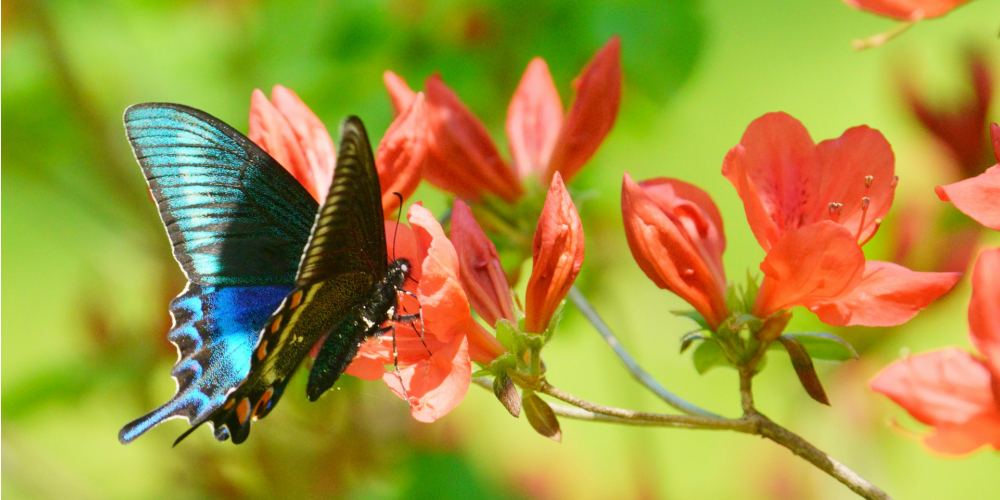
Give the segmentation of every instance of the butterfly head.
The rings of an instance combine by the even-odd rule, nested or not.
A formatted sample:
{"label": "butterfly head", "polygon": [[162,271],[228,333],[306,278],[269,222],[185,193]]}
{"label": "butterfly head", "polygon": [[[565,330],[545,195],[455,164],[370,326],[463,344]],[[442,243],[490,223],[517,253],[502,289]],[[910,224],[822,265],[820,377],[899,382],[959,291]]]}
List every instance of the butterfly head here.
{"label": "butterfly head", "polygon": [[408,259],[404,258],[399,258],[390,263],[386,279],[388,283],[392,284],[394,288],[401,289],[406,281],[410,276],[412,269],[412,267]]}

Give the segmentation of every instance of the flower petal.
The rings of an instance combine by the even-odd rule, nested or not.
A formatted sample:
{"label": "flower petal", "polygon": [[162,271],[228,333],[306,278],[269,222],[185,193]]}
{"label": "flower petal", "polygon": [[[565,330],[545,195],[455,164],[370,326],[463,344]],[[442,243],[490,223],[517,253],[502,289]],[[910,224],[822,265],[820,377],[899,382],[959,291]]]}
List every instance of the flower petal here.
{"label": "flower petal", "polygon": [[986,357],[987,363],[1000,384],[1000,248],[981,252],[974,267],[972,278],[972,293],[968,313],[970,337],[974,346]]}
{"label": "flower petal", "polygon": [[393,363],[392,341],[390,337],[384,339],[380,336],[367,339],[360,347],[355,357],[344,372],[349,375],[369,381],[380,379],[386,372],[385,365]]}
{"label": "flower petal", "polygon": [[515,322],[511,292],[495,246],[487,237],[477,222],[468,206],[460,200],[456,198],[451,215],[451,240],[457,253],[460,265],[461,282],[473,308],[489,325],[494,326],[500,318]]}
{"label": "flower petal", "polygon": [[394,114],[398,115],[411,107],[413,102],[416,97],[416,93],[408,85],[405,80],[391,71],[385,71],[383,75],[383,80],[389,94],[392,104]]}
{"label": "flower petal", "polygon": [[943,186],[937,186],[935,190],[939,198],[943,201],[950,201],[962,212],[989,228],[1000,231],[1000,165],[995,165],[981,175]]}
{"label": "flower petal", "polygon": [[494,337],[485,333],[472,318],[468,299],[461,285],[458,256],[453,245],[445,236],[443,230],[431,212],[418,204],[410,206],[408,217],[419,247],[425,251],[427,256],[422,260],[422,274],[416,293],[423,309],[425,336],[431,335],[441,342],[450,343],[457,336],[469,336],[475,361],[488,363],[505,351],[503,345]]}
{"label": "flower petal", "polygon": [[596,54],[573,83],[577,94],[562,127],[543,181],[548,183],[555,172],[559,172],[567,181],[571,179],[596,151],[614,124],[619,108],[621,92],[621,40],[616,34]]}
{"label": "flower petal", "polygon": [[255,89],[252,94],[250,110],[248,138],[264,150],[290,173],[318,201],[322,201],[309,164],[293,129],[287,120],[259,89]]}
{"label": "flower petal", "polygon": [[864,10],[883,16],[905,21],[917,21],[921,19],[932,18],[942,16],[956,7],[971,0],[843,0],[849,5],[857,9]]}
{"label": "flower petal", "polygon": [[911,356],[892,363],[877,374],[870,384],[872,389],[887,396],[920,422],[934,426],[942,424],[962,424],[979,415],[997,415],[997,405],[991,389],[991,375],[989,369],[967,352],[955,347]]}
{"label": "flower petal", "polygon": [[965,455],[976,451],[986,446],[991,446],[996,450],[1000,450],[1000,416],[987,414],[976,416],[961,424],[946,423],[938,426],[929,435],[924,438],[924,444],[930,449],[936,452],[949,455]]}
{"label": "flower petal", "polygon": [[650,279],[660,287],[676,294],[693,306],[706,319],[713,331],[729,314],[724,295],[726,282],[721,260],[725,245],[719,212],[708,195],[696,187],[674,179],[656,178],[637,185],[626,172],[623,179],[622,196],[622,212],[627,241],[636,261]]}
{"label": "flower petal", "polygon": [[523,179],[533,172],[541,176],[550,159],[563,123],[563,110],[560,98],[546,63],[543,59],[535,57],[528,65],[508,108],[506,127],[508,142],[519,177]]}
{"label": "flower petal", "polygon": [[752,313],[763,318],[778,310],[800,305],[810,307],[819,303],[837,299],[852,291],[861,281],[865,265],[865,258],[863,252],[852,234],[845,227],[830,221],[823,221],[788,232],[773,246],[760,266],[764,276]]}
{"label": "flower petal", "polygon": [[271,97],[275,108],[284,116],[294,133],[306,161],[318,200],[325,200],[333,175],[336,158],[334,143],[324,124],[303,102],[294,92],[280,85],[275,85],[272,90]]}
{"label": "flower petal", "polygon": [[381,185],[383,214],[390,219],[393,212],[399,208],[401,199],[394,193],[399,193],[404,201],[409,198],[416,189],[421,179],[423,163],[426,151],[425,131],[427,120],[423,93],[419,93],[405,112],[397,116],[387,130],[375,154],[375,160]]}
{"label": "flower petal", "polygon": [[939,297],[951,289],[961,276],[961,273],[915,272],[894,263],[877,261],[867,261],[861,282],[847,295],[833,301],[824,302],[809,308],[825,323],[837,326],[895,326],[906,322]]}
{"label": "flower petal", "polygon": [[464,106],[455,93],[442,82],[439,76],[433,75],[425,82],[425,91],[429,107],[428,118],[429,138],[424,174],[427,180],[440,188],[470,200],[478,201],[483,192],[492,192],[509,203],[514,201],[523,194],[523,189],[515,173],[505,164],[482,123]]}
{"label": "flower petal", "polygon": [[533,240],[533,265],[525,297],[525,331],[532,333],[542,333],[548,326],[553,314],[573,283],[582,265],[584,254],[584,238],[581,220],[560,176],[557,171],[552,180]]}
{"label": "flower petal", "polygon": [[[829,218],[829,203],[842,203],[838,221],[856,235],[859,241],[867,241],[874,233],[892,205],[896,183],[894,172],[895,159],[891,146],[879,131],[865,126],[849,128],[840,138],[823,141],[817,145],[816,151],[822,171],[820,188],[814,209],[818,210],[810,220],[823,220]],[[869,199],[867,210],[863,205],[864,197]],[[869,175],[871,179],[870,187],[867,181]]]}
{"label": "flower petal", "polygon": [[816,196],[821,184],[820,169],[814,153],[815,146],[807,130],[799,121],[787,114],[778,112],[766,114],[750,123],[739,144],[732,149],[724,160],[722,173],[733,184],[744,203],[749,223],[758,241],[765,250],[769,250],[783,234],[813,220],[819,206]]}
{"label": "flower petal", "polygon": [[[394,372],[386,372],[383,376],[383,382],[402,399],[408,397],[411,408],[411,414],[415,420],[427,423],[434,422],[455,408],[463,400],[471,381],[471,368],[468,339],[463,336],[458,336],[445,346],[426,359],[400,370],[399,376]],[[406,387],[405,393],[402,386]]]}

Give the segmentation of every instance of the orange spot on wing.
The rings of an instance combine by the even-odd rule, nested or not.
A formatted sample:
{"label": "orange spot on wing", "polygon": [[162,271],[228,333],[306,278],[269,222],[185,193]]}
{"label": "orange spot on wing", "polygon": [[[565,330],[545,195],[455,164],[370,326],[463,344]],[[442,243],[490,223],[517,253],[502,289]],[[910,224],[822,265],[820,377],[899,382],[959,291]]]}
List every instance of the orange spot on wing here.
{"label": "orange spot on wing", "polygon": [[233,405],[235,401],[236,400],[230,399],[225,403],[223,409],[226,410],[230,409]]}
{"label": "orange spot on wing", "polygon": [[241,424],[246,422],[246,421],[249,416],[250,408],[250,404],[249,399],[242,399],[237,407],[237,416]]}
{"label": "orange spot on wing", "polygon": [[279,329],[280,329],[283,317],[284,316],[278,316],[276,317],[271,325],[271,332],[276,334]]}
{"label": "orange spot on wing", "polygon": [[267,339],[263,340],[260,346],[257,351],[257,356],[258,360],[261,360],[266,356],[267,352],[267,343],[268,345]]}
{"label": "orange spot on wing", "polygon": [[255,407],[254,412],[255,418],[265,407],[266,409],[268,403],[274,392],[273,386],[267,389],[260,399]]}
{"label": "orange spot on wing", "polygon": [[297,290],[291,297],[290,308],[294,309],[301,303],[303,295],[303,290]]}

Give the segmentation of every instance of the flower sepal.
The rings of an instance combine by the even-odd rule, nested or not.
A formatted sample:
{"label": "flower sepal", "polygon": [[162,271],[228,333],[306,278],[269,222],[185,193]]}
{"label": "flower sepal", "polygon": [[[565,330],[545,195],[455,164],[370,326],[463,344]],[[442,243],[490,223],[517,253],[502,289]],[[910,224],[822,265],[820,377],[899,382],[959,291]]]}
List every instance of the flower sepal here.
{"label": "flower sepal", "polygon": [[524,389],[522,396],[523,406],[527,419],[536,432],[557,442],[561,442],[561,431],[559,422],[554,412],[547,402],[543,400],[530,389]]}
{"label": "flower sepal", "polygon": [[796,337],[783,335],[778,337],[778,340],[785,349],[791,359],[792,365],[803,387],[809,395],[816,401],[829,406],[830,403],[820,382],[811,358],[803,345]]}

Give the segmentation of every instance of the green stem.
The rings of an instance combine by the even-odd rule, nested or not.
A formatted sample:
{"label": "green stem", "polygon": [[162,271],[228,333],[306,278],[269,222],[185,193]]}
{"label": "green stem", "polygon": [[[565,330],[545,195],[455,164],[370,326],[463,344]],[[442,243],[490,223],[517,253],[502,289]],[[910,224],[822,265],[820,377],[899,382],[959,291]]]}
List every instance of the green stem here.
{"label": "green stem", "polygon": [[586,298],[574,284],[567,295],[580,312],[586,317],[623,363],[636,380],[668,404],[678,410],[689,415],[698,415],[717,418],[722,417],[699,407],[674,394],[665,388],[640,366],[624,347],[614,333],[602,319]]}

